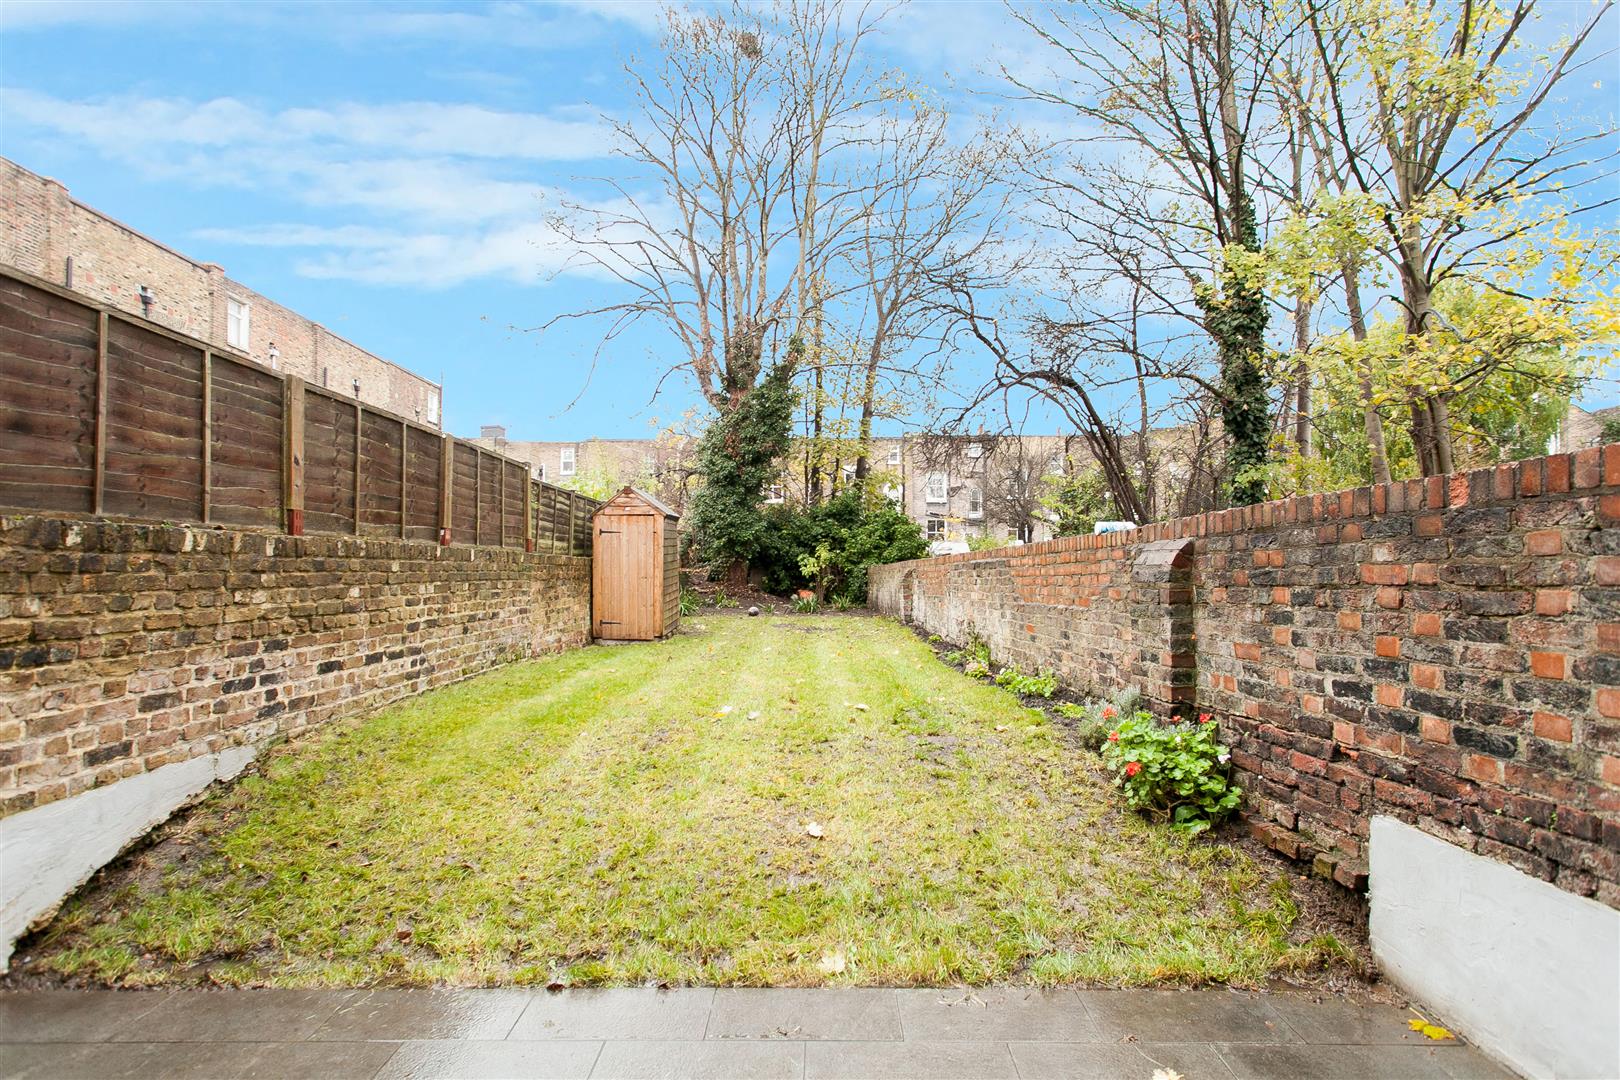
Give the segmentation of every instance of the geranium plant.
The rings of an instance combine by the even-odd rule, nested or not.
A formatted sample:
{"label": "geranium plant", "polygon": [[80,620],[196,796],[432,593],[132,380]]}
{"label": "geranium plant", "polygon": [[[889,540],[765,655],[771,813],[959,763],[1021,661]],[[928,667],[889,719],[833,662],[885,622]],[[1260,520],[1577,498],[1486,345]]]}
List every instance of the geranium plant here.
{"label": "geranium plant", "polygon": [[1103,744],[1103,760],[1132,808],[1189,833],[1203,832],[1238,808],[1242,797],[1242,789],[1230,780],[1230,751],[1218,741],[1217,726],[1210,714],[1202,714],[1194,721],[1161,723],[1148,711],[1138,711],[1121,719]]}

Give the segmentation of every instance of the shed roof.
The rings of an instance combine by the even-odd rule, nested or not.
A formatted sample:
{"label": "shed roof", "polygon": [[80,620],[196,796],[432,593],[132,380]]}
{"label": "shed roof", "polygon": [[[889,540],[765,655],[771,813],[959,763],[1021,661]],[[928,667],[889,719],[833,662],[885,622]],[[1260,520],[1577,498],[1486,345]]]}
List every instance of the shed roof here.
{"label": "shed roof", "polygon": [[665,516],[674,519],[679,519],[680,515],[674,510],[657,498],[637,488],[627,486],[614,496],[605,502],[593,513],[593,517],[607,509],[613,502],[624,496],[630,496],[638,499]]}

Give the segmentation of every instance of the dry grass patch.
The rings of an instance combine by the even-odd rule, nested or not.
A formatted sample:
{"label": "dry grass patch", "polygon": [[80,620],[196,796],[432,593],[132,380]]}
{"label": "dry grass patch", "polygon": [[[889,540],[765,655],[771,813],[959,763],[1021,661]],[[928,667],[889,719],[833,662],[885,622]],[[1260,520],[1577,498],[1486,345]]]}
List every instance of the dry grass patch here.
{"label": "dry grass patch", "polygon": [[1094,768],[1043,715],[944,666],[903,627],[878,619],[708,616],[668,643],[590,649],[507,668],[271,753],[259,772],[216,794],[79,897],[26,950],[29,971],[114,983],[205,982],[310,986],[370,984],[847,984],[1256,982],[1275,972],[1313,967],[1340,948],[1329,938],[1302,942],[1287,876],[1225,843],[1187,840],[1124,815]]}

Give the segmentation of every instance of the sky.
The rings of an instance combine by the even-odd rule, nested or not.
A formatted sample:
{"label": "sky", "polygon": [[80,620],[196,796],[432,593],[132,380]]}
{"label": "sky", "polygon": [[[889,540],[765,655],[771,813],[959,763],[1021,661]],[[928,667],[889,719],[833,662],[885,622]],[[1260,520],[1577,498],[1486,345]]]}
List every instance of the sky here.
{"label": "sky", "polygon": [[[648,436],[698,402],[690,383],[674,379],[651,399],[676,343],[649,326],[603,345],[601,323],[567,322],[541,333],[534,329],[559,314],[591,308],[620,294],[544,226],[545,213],[619,167],[605,120],[628,108],[622,65],[655,42],[658,9],[652,4],[582,0],[549,4],[149,3],[0,0],[0,154],[65,184],[76,198],[199,260],[220,263],[231,276],[390,360],[444,384],[445,427],[465,436],[484,424],[504,424],[514,439]],[[999,3],[910,3],[890,15],[878,60],[900,66],[966,111],[999,107],[997,67],[1025,70],[1041,61]],[[1583,1],[1550,6],[1570,22],[1590,11]],[[1592,91],[1613,115],[1613,82]]]}

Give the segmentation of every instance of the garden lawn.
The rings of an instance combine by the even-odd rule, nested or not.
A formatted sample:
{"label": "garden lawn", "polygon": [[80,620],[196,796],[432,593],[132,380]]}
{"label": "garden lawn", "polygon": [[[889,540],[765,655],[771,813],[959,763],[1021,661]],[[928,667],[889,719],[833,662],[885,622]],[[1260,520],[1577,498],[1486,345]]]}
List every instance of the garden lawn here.
{"label": "garden lawn", "polygon": [[158,841],[81,893],[28,949],[27,971],[116,983],[207,982],[301,986],[380,984],[841,984],[1259,982],[1275,971],[1312,967],[1338,950],[1332,939],[1293,942],[1296,914],[1285,875],[1218,841],[1189,841],[1123,812],[1091,755],[1073,748],[1062,729],[1006,692],[945,667],[916,636],[893,622],[863,617],[712,616],[665,643],[591,648],[507,668],[269,752],[259,769],[164,828]]}

